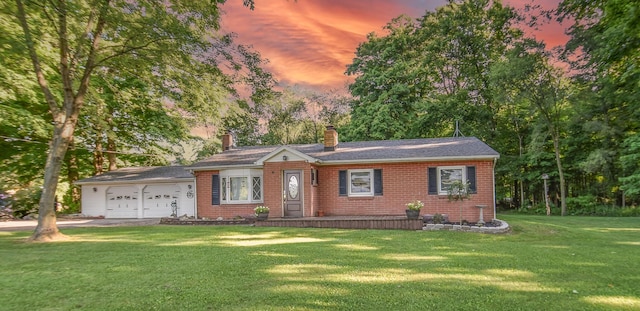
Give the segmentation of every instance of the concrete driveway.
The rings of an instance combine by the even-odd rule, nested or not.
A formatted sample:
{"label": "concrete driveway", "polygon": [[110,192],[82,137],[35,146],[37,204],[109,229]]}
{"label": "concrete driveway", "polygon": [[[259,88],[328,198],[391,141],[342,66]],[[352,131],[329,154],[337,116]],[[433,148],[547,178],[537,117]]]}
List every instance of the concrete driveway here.
{"label": "concrete driveway", "polygon": [[[127,226],[143,226],[159,224],[160,219],[57,219],[57,224],[59,228],[91,227]],[[11,221],[0,221],[0,231],[34,231],[37,225],[37,220],[13,220]]]}

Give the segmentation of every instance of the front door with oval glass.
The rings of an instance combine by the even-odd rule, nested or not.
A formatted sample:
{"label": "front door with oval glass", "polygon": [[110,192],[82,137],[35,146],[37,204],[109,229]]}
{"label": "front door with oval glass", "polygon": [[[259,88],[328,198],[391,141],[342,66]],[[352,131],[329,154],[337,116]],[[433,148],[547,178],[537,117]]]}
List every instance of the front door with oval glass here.
{"label": "front door with oval glass", "polygon": [[284,217],[303,217],[303,192],[302,171],[284,171],[284,193],[283,197],[284,203]]}

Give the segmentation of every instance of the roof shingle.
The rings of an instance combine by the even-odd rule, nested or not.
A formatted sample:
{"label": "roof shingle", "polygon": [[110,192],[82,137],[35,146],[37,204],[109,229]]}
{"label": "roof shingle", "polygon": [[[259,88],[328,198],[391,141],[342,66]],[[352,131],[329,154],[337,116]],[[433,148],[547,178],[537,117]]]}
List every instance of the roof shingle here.
{"label": "roof shingle", "polygon": [[104,183],[113,182],[127,182],[150,181],[165,181],[173,179],[178,179],[191,180],[194,178],[192,174],[187,171],[184,166],[158,166],[156,167],[133,167],[123,168],[77,181],[76,184]]}
{"label": "roof shingle", "polygon": [[[472,158],[499,158],[499,153],[475,137],[452,137],[448,138],[413,139],[353,142],[340,142],[335,151],[324,151],[324,144],[287,145],[286,147],[298,151],[316,159],[324,164],[367,161],[376,162],[383,162],[414,159],[423,161],[430,159],[437,160]],[[256,147],[240,147],[226,151],[194,164],[189,167],[193,169],[213,167],[236,166],[251,165],[282,146],[260,146]]]}

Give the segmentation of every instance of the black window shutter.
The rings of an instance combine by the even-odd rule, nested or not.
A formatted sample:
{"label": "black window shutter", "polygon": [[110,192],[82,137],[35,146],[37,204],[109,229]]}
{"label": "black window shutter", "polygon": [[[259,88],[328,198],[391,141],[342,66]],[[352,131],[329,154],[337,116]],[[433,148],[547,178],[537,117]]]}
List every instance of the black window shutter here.
{"label": "black window shutter", "polygon": [[476,180],[476,167],[474,166],[468,166],[467,169],[467,180],[469,183],[469,193],[475,194],[477,193]]}
{"label": "black window shutter", "polygon": [[375,169],[374,172],[374,195],[379,196],[383,195],[383,190],[382,173],[382,169]]}
{"label": "black window shutter", "polygon": [[212,176],[212,205],[220,205],[220,180],[219,175],[215,174],[213,175]]}
{"label": "black window shutter", "polygon": [[347,194],[347,171],[345,170],[340,170],[339,173],[339,195],[342,196],[346,196]]}
{"label": "black window shutter", "polygon": [[435,167],[429,167],[428,170],[428,194],[431,195],[436,195],[438,194],[437,175],[437,168]]}

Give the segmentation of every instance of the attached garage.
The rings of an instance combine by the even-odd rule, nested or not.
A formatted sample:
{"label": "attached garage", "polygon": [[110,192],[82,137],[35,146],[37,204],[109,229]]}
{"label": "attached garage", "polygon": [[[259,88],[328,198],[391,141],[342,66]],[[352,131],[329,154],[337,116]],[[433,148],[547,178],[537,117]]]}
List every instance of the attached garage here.
{"label": "attached garage", "polygon": [[156,218],[176,216],[182,216],[195,217],[195,181],[193,175],[182,166],[171,166],[167,167],[140,167],[124,168],[78,181],[77,184],[82,186],[82,212],[83,216],[114,218]]}

